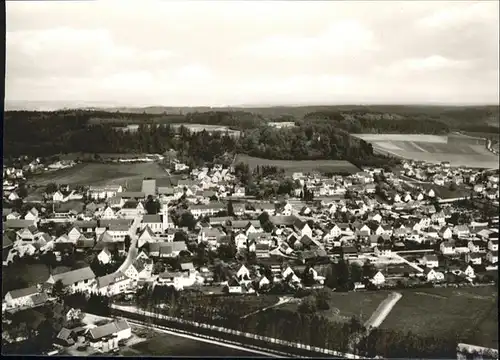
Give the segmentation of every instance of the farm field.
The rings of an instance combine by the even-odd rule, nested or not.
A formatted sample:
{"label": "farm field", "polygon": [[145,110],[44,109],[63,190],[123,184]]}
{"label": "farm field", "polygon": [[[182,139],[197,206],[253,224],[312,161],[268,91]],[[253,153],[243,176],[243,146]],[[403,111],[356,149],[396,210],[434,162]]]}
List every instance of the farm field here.
{"label": "farm field", "polygon": [[235,136],[239,136],[241,132],[237,130],[233,130],[228,127],[229,126],[217,125],[202,124],[182,123],[179,123],[170,125],[174,128],[177,128],[181,126],[185,127],[192,132],[199,132],[205,130],[208,132],[228,132],[232,135]]}
{"label": "farm field", "polygon": [[438,163],[444,161],[449,161],[452,166],[466,166],[480,168],[498,168],[498,157],[487,150],[483,145],[457,141],[449,142],[447,136],[403,134],[353,134],[353,136],[360,138],[372,144],[374,151],[383,154],[420,161],[433,162]]}
{"label": "farm field", "polygon": [[300,172],[323,171],[328,172],[351,173],[355,173],[361,171],[355,166],[348,161],[340,160],[302,160],[298,161],[290,160],[270,160],[241,154],[237,154],[232,164],[237,164],[241,162],[248,164],[251,169],[255,168],[257,165],[262,166],[262,165],[273,166],[284,168],[286,172]]}
{"label": "farm field", "polygon": [[489,347],[498,349],[498,311],[497,305],[498,299],[497,290],[493,285],[483,287],[445,288],[416,289],[400,291],[403,296],[396,305],[380,327],[388,329],[407,331],[425,336],[446,334],[456,330],[459,334],[460,341],[474,345]]}
{"label": "farm field", "polygon": [[77,185],[99,185],[112,184],[123,185],[127,184],[128,190],[139,190],[143,179],[149,177],[153,178],[164,177],[168,174],[157,163],[112,164],[91,163],[78,164],[71,168],[54,171],[36,175],[27,181],[36,185],[46,185],[52,182],[60,184]]}
{"label": "farm field", "polygon": [[199,357],[222,356],[234,357],[241,356],[250,356],[254,354],[238,350],[181,337],[168,334],[160,334],[152,339],[134,345],[129,348],[122,351],[120,355],[129,356],[201,356]]}
{"label": "farm field", "polygon": [[[390,292],[386,291],[378,291],[376,292],[346,292],[348,293],[332,292],[330,295],[330,300],[328,301],[330,308],[329,310],[318,311],[318,313],[328,318],[332,321],[339,322],[349,321],[354,316],[362,322],[366,322],[377,308],[381,302],[385,300]],[[297,312],[298,310],[299,303],[288,303],[276,308]]]}

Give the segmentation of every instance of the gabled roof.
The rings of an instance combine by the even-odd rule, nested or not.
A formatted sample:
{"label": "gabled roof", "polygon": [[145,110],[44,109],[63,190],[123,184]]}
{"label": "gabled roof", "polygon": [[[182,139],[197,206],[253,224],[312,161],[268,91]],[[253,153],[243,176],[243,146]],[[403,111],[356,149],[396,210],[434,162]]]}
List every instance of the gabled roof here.
{"label": "gabled roof", "polygon": [[26,297],[39,293],[39,292],[36,286],[26,288],[13,290],[9,291],[10,294],[13,299],[17,299],[19,298]]}
{"label": "gabled roof", "polygon": [[89,333],[94,341],[105,337],[110,336],[118,332],[129,328],[130,327],[126,321],[127,320],[119,320],[100,326],[90,329]]}
{"label": "gabled roof", "polygon": [[162,221],[161,215],[157,214],[155,215],[144,215],[142,221],[142,223],[161,223]]}
{"label": "gabled roof", "polygon": [[99,289],[106,287],[114,283],[128,279],[123,273],[119,272],[118,273],[114,273],[102,276],[102,277],[97,278],[97,285]]}
{"label": "gabled roof", "polygon": [[54,275],[51,276],[54,284],[60,279],[65,286],[70,285],[80,281],[87,280],[95,278],[95,274],[90,267],[86,267],[67,272]]}
{"label": "gabled roof", "polygon": [[8,228],[15,229],[23,229],[35,224],[34,220],[18,219],[9,219],[4,222],[3,227],[5,229],[10,229]]}

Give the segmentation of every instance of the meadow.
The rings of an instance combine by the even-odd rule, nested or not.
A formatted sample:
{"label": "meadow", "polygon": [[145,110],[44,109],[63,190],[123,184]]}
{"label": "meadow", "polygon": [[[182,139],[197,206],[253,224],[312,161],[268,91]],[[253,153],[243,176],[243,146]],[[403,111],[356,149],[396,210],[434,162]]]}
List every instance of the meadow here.
{"label": "meadow", "polygon": [[92,163],[82,163],[70,168],[45,173],[31,177],[28,182],[37,185],[46,185],[50,183],[74,185],[90,185],[97,186],[109,184],[127,185],[128,190],[139,190],[143,179],[148,177],[153,178],[164,177],[168,174],[161,166],[156,163],[134,163],[114,164]]}
{"label": "meadow", "polygon": [[[390,292],[384,291],[379,291],[377,292],[348,292],[344,293],[338,292],[331,292],[328,302],[330,309],[318,311],[318,313],[326,317],[335,322],[344,322],[348,321],[353,317],[357,318],[363,323],[368,320],[383,300],[384,301]],[[288,303],[278,307],[281,309],[292,311],[298,311],[299,303]]]}
{"label": "meadow", "polygon": [[461,142],[456,140],[457,135],[454,135],[454,141],[448,141],[448,136],[404,134],[354,134],[353,136],[360,138],[372,144],[374,151],[381,154],[394,156],[407,159],[437,163],[444,161],[448,161],[453,166],[465,166],[479,168],[498,168],[498,157],[492,153],[488,151],[484,145],[475,144],[465,141]]}
{"label": "meadow", "polygon": [[226,347],[168,334],[159,334],[152,339],[141,342],[121,351],[121,355],[126,356],[194,356],[198,357],[221,356],[234,357],[243,356],[245,357],[254,354],[243,351]]}
{"label": "meadow", "polygon": [[426,336],[439,336],[448,334],[453,331],[457,331],[461,342],[498,349],[498,295],[496,287],[492,286],[482,287],[442,288],[416,289],[400,291],[403,296],[395,306],[380,327],[388,329],[400,330]]}
{"label": "meadow", "polygon": [[240,163],[245,163],[252,169],[259,165],[260,166],[275,166],[279,168],[284,168],[286,172],[290,173],[295,172],[303,172],[303,173],[315,171],[326,172],[349,173],[355,173],[361,171],[350,162],[342,160],[272,160],[248,156],[249,155],[237,154],[233,162],[234,165]]}

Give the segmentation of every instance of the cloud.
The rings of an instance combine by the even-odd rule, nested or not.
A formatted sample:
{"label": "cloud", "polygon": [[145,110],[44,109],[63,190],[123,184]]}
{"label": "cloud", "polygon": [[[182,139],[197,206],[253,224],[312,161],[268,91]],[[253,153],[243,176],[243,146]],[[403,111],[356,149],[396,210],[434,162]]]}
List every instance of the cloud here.
{"label": "cloud", "polygon": [[331,25],[325,30],[317,36],[293,36],[282,34],[273,35],[265,38],[255,43],[244,46],[237,50],[238,53],[246,56],[284,58],[294,57],[303,58],[322,56],[345,56],[354,53],[359,53],[368,50],[377,50],[377,46],[372,32],[364,27],[359,22],[346,20]]}
{"label": "cloud", "polygon": [[451,3],[447,7],[439,10],[419,20],[418,23],[421,27],[428,28],[445,28],[451,26],[455,26],[475,22],[482,23],[480,22],[489,21],[487,22],[498,20],[498,1],[484,1],[472,2],[465,1],[461,2]]}
{"label": "cloud", "polygon": [[7,2],[6,100],[64,100],[120,102],[125,104],[207,105],[211,104],[332,102],[337,103],[381,102],[390,103],[430,101],[453,102],[469,101],[496,102],[498,98],[498,28],[498,2],[360,2],[268,2],[228,1],[211,2],[153,1],[119,1],[29,2]]}

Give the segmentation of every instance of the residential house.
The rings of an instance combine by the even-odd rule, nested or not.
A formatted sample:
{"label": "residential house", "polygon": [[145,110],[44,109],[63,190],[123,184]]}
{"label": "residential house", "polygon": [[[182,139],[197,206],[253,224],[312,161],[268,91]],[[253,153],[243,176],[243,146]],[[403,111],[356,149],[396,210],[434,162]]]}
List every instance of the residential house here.
{"label": "residential house", "polygon": [[245,187],[241,186],[235,186],[234,191],[232,195],[234,197],[245,197]]}
{"label": "residential house", "polygon": [[490,251],[498,251],[498,239],[492,239],[488,241],[487,245],[487,249]]}
{"label": "residential house", "polygon": [[90,199],[97,200],[109,198],[110,198],[117,195],[116,194],[123,191],[123,190],[122,186],[118,185],[106,185],[108,186],[101,187],[97,187],[91,186],[88,191],[87,195]]}
{"label": "residential house", "polygon": [[488,251],[487,255],[486,253],[486,258],[489,263],[492,264],[497,264],[498,262],[498,251],[496,250],[492,251]]}
{"label": "residential house", "polygon": [[187,247],[185,241],[175,241],[171,242],[165,242],[149,243],[148,248],[149,246],[149,256],[153,257],[166,258],[174,258],[179,256],[182,251],[187,251]]}
{"label": "residential house", "polygon": [[434,254],[428,254],[423,256],[422,263],[423,265],[429,268],[435,268],[439,267],[439,262],[438,257]]}
{"label": "residential house", "polygon": [[476,253],[466,253],[465,257],[465,261],[468,263],[471,263],[475,265],[480,265],[482,262],[482,258],[480,254]]}
{"label": "residential house", "polygon": [[220,230],[216,228],[203,228],[200,232],[198,236],[198,243],[203,242],[207,243],[211,246],[213,247],[217,247],[218,242],[221,236],[226,235]]}
{"label": "residential house", "polygon": [[468,247],[470,252],[473,253],[479,253],[486,252],[486,245],[483,241],[479,240],[470,240],[468,243]]}
{"label": "residential house", "polygon": [[444,279],[444,275],[442,272],[436,271],[436,270],[432,268],[426,267],[424,270],[423,274],[422,274],[426,280],[426,281],[430,282],[434,282],[443,281]]}
{"label": "residential house", "polygon": [[105,248],[97,255],[97,258],[102,264],[106,264],[110,263],[112,259],[112,255],[108,249],[109,248]]}
{"label": "residential house", "polygon": [[136,259],[125,271],[125,275],[135,281],[142,279],[146,279],[150,278],[152,273],[153,267],[153,262],[150,258],[146,259],[141,257]]}
{"label": "residential house", "polygon": [[35,295],[40,293],[39,289],[35,286],[21,289],[12,290],[6,293],[4,300],[8,308],[12,308],[29,307],[33,305],[32,297]]}
{"label": "residential house", "polygon": [[384,274],[380,271],[376,271],[370,276],[369,277],[369,281],[373,284],[377,286],[383,285],[385,282],[385,278]]}
{"label": "residential house", "polygon": [[442,228],[441,228],[438,234],[442,239],[447,240],[451,239],[453,234],[452,230],[448,227],[444,227]]}
{"label": "residential house", "polygon": [[103,277],[98,277],[95,286],[95,291],[102,295],[109,296],[113,296],[124,292],[130,287],[131,283],[131,279],[121,272],[117,272],[102,276]]}
{"label": "residential house", "polygon": [[470,230],[468,226],[466,225],[458,225],[453,228],[453,234],[461,238],[466,237],[468,237],[470,234]]}
{"label": "residential house", "polygon": [[455,253],[455,246],[454,242],[450,241],[442,241],[440,245],[440,250],[443,255],[454,255]]}
{"label": "residential house", "polygon": [[66,288],[71,292],[79,291],[88,292],[92,290],[95,278],[95,274],[90,267],[86,267],[70,271],[49,276],[49,278],[46,282],[47,285],[52,286],[58,281],[61,280],[65,288]]}
{"label": "residential house", "polygon": [[312,232],[312,230],[307,223],[308,222],[304,222],[299,219],[298,219],[294,222],[293,227],[294,231],[301,236],[307,235],[308,236],[311,238],[313,237]]}
{"label": "residential house", "polygon": [[92,347],[100,350],[104,352],[108,352],[114,349],[118,348],[119,341],[130,338],[132,336],[131,329],[129,325],[126,320],[120,319],[110,323],[92,328],[88,331],[87,335],[89,343]]}

